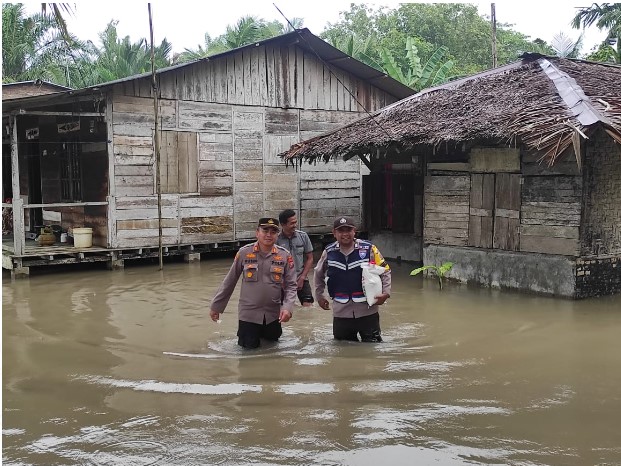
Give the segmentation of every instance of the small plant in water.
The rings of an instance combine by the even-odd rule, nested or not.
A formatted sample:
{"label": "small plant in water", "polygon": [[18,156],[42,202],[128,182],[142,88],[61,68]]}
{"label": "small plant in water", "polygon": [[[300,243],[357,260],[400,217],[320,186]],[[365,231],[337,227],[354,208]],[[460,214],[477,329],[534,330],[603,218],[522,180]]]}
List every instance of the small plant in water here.
{"label": "small plant in water", "polygon": [[411,271],[410,275],[414,276],[428,269],[432,269],[436,274],[439,281],[439,286],[441,290],[443,286],[443,279],[446,273],[451,270],[453,266],[453,262],[446,262],[439,266],[429,265],[418,268]]}

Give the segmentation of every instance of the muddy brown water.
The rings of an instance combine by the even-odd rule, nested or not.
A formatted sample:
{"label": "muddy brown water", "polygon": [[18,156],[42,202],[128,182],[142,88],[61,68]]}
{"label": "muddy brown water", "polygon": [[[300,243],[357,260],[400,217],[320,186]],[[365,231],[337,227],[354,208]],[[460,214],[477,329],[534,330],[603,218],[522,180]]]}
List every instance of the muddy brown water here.
{"label": "muddy brown water", "polygon": [[384,344],[338,343],[331,338],[331,315],[322,310],[297,308],[279,343],[244,352],[235,344],[237,291],[219,325],[208,319],[208,303],[232,261],[229,257],[192,264],[167,264],[161,273],[156,266],[129,267],[121,271],[90,271],[43,275],[13,282],[4,274],[2,287],[3,317],[3,465],[298,465],[407,465],[416,464],[621,465],[621,296],[574,301],[448,284],[441,292],[434,280],[408,276],[411,266],[393,264],[393,296],[381,311]]}

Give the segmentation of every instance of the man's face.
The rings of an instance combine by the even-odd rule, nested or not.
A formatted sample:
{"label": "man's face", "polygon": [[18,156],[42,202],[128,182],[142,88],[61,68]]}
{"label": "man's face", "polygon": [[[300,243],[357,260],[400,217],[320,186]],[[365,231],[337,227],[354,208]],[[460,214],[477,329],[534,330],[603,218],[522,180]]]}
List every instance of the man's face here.
{"label": "man's face", "polygon": [[341,248],[346,248],[350,247],[353,243],[355,236],[356,230],[352,227],[344,227],[346,226],[333,229],[333,234],[335,238],[339,244]]}
{"label": "man's face", "polygon": [[258,241],[260,245],[266,248],[269,248],[273,246],[277,238],[279,232],[278,228],[274,227],[259,227],[256,231],[256,236]]}
{"label": "man's face", "polygon": [[298,220],[296,215],[293,215],[288,219],[286,223],[282,224],[282,229],[284,234],[288,237],[292,236],[295,231],[297,227]]}

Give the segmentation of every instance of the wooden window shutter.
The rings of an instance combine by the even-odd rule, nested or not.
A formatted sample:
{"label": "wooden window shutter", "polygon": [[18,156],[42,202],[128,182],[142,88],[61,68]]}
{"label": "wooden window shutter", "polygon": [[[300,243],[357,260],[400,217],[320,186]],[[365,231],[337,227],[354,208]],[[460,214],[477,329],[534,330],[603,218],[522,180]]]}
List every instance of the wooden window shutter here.
{"label": "wooden window shutter", "polygon": [[515,251],[519,250],[519,232],[521,200],[521,175],[517,174],[499,173],[496,176],[495,199],[494,225],[493,248]]}
{"label": "wooden window shutter", "polygon": [[161,131],[160,154],[160,180],[162,193],[192,193],[198,191],[198,158],[197,133],[191,132]]}
{"label": "wooden window shutter", "polygon": [[468,244],[470,246],[484,248],[491,248],[493,244],[494,223],[493,222],[494,198],[494,174],[471,174],[471,181]]}

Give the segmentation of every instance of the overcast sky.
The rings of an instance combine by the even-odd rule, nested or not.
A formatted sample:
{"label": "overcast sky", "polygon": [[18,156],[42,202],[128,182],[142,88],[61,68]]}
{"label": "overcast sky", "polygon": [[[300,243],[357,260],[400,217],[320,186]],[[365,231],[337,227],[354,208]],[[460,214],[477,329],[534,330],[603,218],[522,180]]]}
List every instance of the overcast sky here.
{"label": "overcast sky", "polygon": [[[244,0],[212,1],[156,0],[152,3],[155,43],[159,44],[165,36],[173,46],[173,52],[181,52],[186,48],[196,49],[199,44],[204,45],[204,33],[209,33],[213,38],[225,32],[226,26],[234,24],[242,16],[253,15],[263,19],[284,21],[274,4],[289,18],[298,17],[304,18],[304,25],[318,36],[327,24],[338,22],[340,11],[349,10],[350,0],[313,0],[309,1],[293,0]],[[590,5],[591,2],[555,1],[542,0],[538,2],[503,0],[495,2],[497,22],[514,24],[514,29],[533,38],[540,38],[548,42],[561,31],[575,40],[581,32],[571,28],[570,23],[578,6]],[[104,30],[108,22],[113,19],[118,20],[117,30],[120,37],[129,35],[133,41],[149,37],[149,24],[147,3],[133,0],[120,1],[110,0],[104,2],[75,2],[75,15],[68,17],[68,24],[71,31],[82,39],[89,39],[99,46],[98,33]],[[587,52],[604,38],[605,34],[593,27],[586,31],[583,52]],[[477,2],[479,13],[490,17],[491,3]],[[366,4],[375,6],[382,5],[394,8],[401,2],[391,0]],[[40,11],[41,3],[26,2],[28,13]]]}

